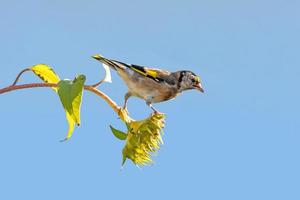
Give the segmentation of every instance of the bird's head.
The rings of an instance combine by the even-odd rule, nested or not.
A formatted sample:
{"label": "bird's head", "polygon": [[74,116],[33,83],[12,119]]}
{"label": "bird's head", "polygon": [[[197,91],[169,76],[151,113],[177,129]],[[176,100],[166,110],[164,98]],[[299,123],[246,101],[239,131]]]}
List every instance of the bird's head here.
{"label": "bird's head", "polygon": [[188,90],[193,89],[195,89],[203,93],[204,93],[204,90],[201,84],[201,80],[200,79],[197,75],[190,71],[179,71],[178,74],[178,86],[180,91]]}

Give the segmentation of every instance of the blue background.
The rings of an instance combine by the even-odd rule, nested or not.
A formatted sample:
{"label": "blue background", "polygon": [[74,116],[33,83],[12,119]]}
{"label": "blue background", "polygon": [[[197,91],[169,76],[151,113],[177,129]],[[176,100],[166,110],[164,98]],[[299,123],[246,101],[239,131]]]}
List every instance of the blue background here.
{"label": "blue background", "polygon": [[[161,111],[167,113],[167,121],[164,138],[165,142],[155,159],[155,164],[148,167],[138,168],[129,161],[121,171],[121,151],[124,144],[113,137],[109,129],[109,123],[120,129],[125,128],[105,102],[88,92],[84,93],[82,108],[82,125],[77,129],[69,142],[59,143],[64,138],[68,127],[62,107],[56,94],[48,88],[40,88],[17,91],[0,96],[1,123],[0,140],[0,199],[184,199],[300,199],[300,181],[299,90],[300,2],[291,0],[259,1],[216,0],[206,1],[28,1],[1,1],[0,12],[0,88],[12,83],[17,73],[24,68],[39,63],[48,63],[63,78],[72,78],[81,72],[87,76],[87,83],[94,83],[103,76],[102,66],[89,56],[96,53],[125,62],[163,68],[172,71],[188,68],[201,76],[206,93],[202,94],[196,91],[185,92],[175,100],[155,105]],[[113,82],[100,87],[121,105],[126,88],[117,75],[113,72]],[[143,101],[132,97],[129,101],[129,109],[133,117],[140,119],[148,116],[150,112]],[[40,82],[38,78],[29,72],[21,78],[21,83]]]}

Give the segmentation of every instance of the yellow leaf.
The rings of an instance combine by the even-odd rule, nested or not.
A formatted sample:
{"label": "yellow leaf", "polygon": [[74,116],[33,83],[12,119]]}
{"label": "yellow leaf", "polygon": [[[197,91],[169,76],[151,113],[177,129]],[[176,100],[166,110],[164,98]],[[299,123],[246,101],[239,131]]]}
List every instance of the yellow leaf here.
{"label": "yellow leaf", "polygon": [[[43,64],[37,64],[39,65],[35,65],[30,68],[36,75],[46,83],[52,83],[57,84],[60,80],[59,76],[55,73],[53,69],[47,65]],[[57,88],[53,88],[57,93]]]}

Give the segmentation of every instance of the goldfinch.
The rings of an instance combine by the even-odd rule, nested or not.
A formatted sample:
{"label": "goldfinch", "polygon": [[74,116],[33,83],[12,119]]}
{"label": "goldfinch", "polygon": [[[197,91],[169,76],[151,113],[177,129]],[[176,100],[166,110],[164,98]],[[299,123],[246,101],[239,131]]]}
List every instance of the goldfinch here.
{"label": "goldfinch", "polygon": [[126,64],[122,62],[115,60],[105,58],[98,54],[91,57],[97,60],[108,66],[112,69],[116,71],[123,80],[128,87],[128,91],[125,95],[125,102],[123,108],[126,109],[128,99],[132,96],[134,96],[145,100],[147,105],[155,112],[159,112],[152,106],[152,103],[157,103],[169,100],[175,98],[179,94],[184,91],[192,89],[195,89],[203,93],[204,90],[201,84],[200,78],[190,71],[186,70],[179,71],[175,72],[170,72],[165,70],[153,68],[131,64]]}

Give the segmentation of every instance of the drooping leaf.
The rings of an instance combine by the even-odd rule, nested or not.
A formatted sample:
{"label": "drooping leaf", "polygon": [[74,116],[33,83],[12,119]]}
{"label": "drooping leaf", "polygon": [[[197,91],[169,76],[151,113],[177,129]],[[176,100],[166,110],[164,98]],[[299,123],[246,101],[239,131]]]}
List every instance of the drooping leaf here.
{"label": "drooping leaf", "polygon": [[109,66],[103,63],[103,65],[102,63],[104,70],[105,68],[105,79],[104,77],[103,82],[107,82],[112,83],[111,75],[110,68]]}
{"label": "drooping leaf", "polygon": [[66,137],[65,140],[69,139],[72,135],[74,128],[75,124],[80,125],[80,110],[82,98],[83,89],[86,78],[84,75],[79,75],[73,80],[61,80],[58,84],[58,94],[62,103],[63,106],[66,112],[66,117],[69,124],[69,129]]}
{"label": "drooping leaf", "polygon": [[[110,68],[107,64],[103,63],[102,62],[103,67],[105,70],[105,76],[103,80],[101,81],[103,82],[107,82],[112,83]],[[95,55],[91,57],[95,58],[96,60],[100,60],[105,59],[102,55],[98,54]]]}
{"label": "drooping leaf", "polygon": [[[30,70],[34,72],[34,74],[35,74],[46,83],[53,83],[55,84],[59,82],[60,80],[59,76],[55,73],[53,69],[47,65],[43,64],[38,64],[31,67],[30,66]],[[57,93],[57,88],[53,88]]]}
{"label": "drooping leaf", "polygon": [[66,138],[60,141],[65,141],[67,140],[71,137],[74,130],[75,124],[75,122],[71,116],[67,111],[66,114],[66,118],[68,122],[69,126]]}
{"label": "drooping leaf", "polygon": [[110,125],[111,130],[115,137],[121,140],[126,140],[127,136],[127,134],[121,131],[116,129],[111,126]]}

